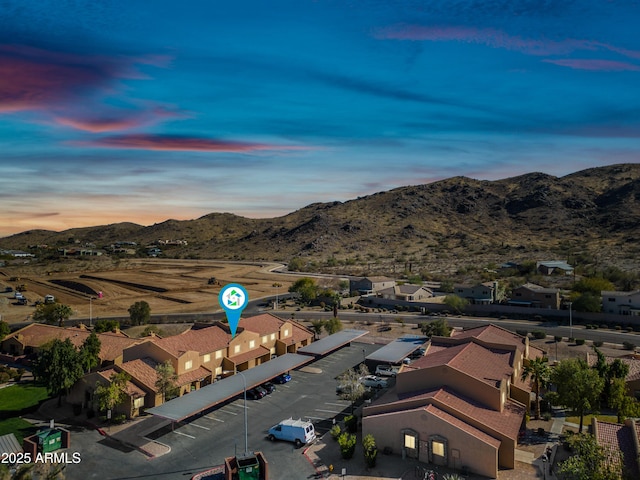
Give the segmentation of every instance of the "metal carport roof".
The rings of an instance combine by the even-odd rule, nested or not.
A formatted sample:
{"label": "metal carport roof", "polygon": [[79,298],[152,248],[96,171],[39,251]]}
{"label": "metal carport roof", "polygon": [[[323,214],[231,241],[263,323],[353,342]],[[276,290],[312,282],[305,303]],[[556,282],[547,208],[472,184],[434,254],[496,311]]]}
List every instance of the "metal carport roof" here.
{"label": "metal carport roof", "polygon": [[398,338],[367,356],[366,355],[366,360],[378,362],[393,363],[399,363],[412,352],[424,344],[427,340],[425,336],[405,335]]}
{"label": "metal carport roof", "polygon": [[321,356],[333,351],[369,333],[368,330],[346,329],[331,335],[298,349],[298,352],[302,354]]}
{"label": "metal carport roof", "polygon": [[244,385],[243,374],[246,381],[246,388],[250,389],[271,379],[278,375],[301,366],[314,360],[313,358],[306,355],[292,354],[285,354],[258,366],[239,372],[243,375],[234,375],[226,378],[153,408],[145,412],[175,421],[181,421],[231,398],[243,393]]}

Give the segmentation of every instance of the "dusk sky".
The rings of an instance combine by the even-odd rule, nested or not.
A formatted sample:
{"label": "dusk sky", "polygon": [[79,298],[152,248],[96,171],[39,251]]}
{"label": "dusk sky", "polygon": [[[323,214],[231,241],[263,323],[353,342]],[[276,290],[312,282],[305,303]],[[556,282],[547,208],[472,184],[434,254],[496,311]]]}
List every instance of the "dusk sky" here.
{"label": "dusk sky", "polygon": [[441,0],[147,1],[0,0],[0,236],[36,228],[55,230],[128,221],[146,225],[170,219],[193,219],[212,212],[228,212],[250,217],[280,216],[315,202],[342,201],[404,185],[427,183],[456,175],[491,180],[537,171],[559,176],[595,166],[640,161],[640,2],[607,0]]}

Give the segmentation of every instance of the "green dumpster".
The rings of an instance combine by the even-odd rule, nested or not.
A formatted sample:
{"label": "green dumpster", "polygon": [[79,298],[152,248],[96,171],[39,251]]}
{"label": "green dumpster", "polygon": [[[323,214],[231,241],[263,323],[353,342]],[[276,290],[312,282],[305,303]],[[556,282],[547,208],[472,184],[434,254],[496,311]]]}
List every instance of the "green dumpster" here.
{"label": "green dumpster", "polygon": [[238,475],[238,480],[259,480],[260,469],[258,459],[255,455],[251,455],[244,457],[237,457]]}
{"label": "green dumpster", "polygon": [[62,432],[58,430],[54,429],[48,429],[37,433],[38,441],[38,450],[43,453],[54,452],[62,447]]}

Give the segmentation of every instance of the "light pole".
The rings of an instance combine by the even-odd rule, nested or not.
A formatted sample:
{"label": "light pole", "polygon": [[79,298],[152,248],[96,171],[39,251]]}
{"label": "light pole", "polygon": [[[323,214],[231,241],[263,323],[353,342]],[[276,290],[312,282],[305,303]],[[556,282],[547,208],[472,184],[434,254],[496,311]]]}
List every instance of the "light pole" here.
{"label": "light pole", "polygon": [[276,290],[276,297],[274,306],[274,310],[277,310],[278,308],[278,289],[283,285],[277,282],[275,283],[272,284],[272,285]]}
{"label": "light pole", "polygon": [[90,308],[89,323],[89,327],[91,327],[92,323],[92,303],[93,297],[91,296],[89,297],[90,303]]}
{"label": "light pole", "polygon": [[570,331],[570,338],[573,338],[572,329],[572,302],[568,302],[569,308],[569,313]]}
{"label": "light pole", "polygon": [[238,374],[242,377],[243,381],[244,403],[244,426],[245,444],[245,448],[244,454],[245,458],[249,453],[248,448],[248,433],[247,410],[247,396],[246,379],[243,373],[237,370],[237,366],[234,371],[224,371],[224,373],[231,373]]}

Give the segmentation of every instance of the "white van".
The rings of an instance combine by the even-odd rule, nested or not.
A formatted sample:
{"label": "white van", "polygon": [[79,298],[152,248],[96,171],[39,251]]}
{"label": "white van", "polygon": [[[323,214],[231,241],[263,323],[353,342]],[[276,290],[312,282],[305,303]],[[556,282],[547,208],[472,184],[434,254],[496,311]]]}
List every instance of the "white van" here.
{"label": "white van", "polygon": [[299,448],[303,445],[315,440],[316,436],[314,426],[310,421],[295,420],[289,418],[270,428],[268,432],[268,437],[270,441],[281,440],[292,442]]}

